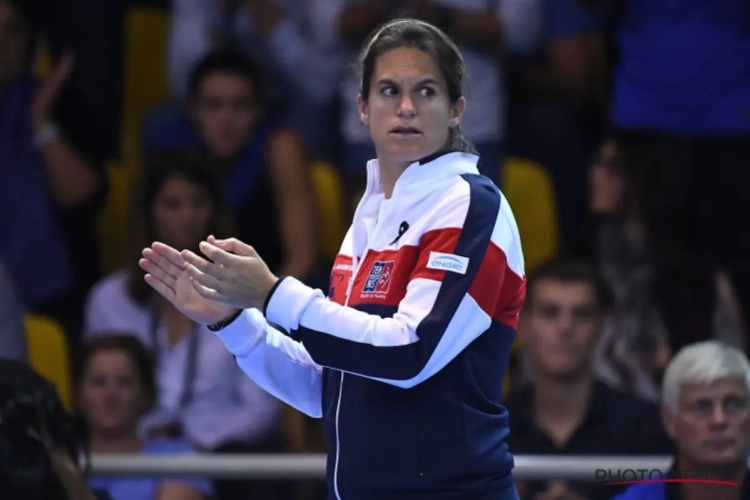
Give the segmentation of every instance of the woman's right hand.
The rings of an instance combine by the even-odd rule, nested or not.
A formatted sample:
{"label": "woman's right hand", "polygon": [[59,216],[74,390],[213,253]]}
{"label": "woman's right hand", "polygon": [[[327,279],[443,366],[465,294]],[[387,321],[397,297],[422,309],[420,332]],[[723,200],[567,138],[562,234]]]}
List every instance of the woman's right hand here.
{"label": "woman's right hand", "polygon": [[148,273],[145,277],[145,281],[175,306],[180,311],[195,322],[207,325],[215,324],[229,317],[238,310],[234,307],[202,297],[195,289],[186,270],[186,262],[177,250],[163,243],[155,242],[151,247],[143,250],[143,257],[139,262],[140,267]]}

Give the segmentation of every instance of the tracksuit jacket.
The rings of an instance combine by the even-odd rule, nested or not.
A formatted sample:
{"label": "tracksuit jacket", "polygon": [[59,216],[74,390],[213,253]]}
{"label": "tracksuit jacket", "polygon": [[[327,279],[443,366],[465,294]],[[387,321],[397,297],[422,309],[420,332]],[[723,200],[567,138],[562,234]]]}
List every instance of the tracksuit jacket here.
{"label": "tracksuit jacket", "polygon": [[334,264],[327,296],[290,277],[282,278],[273,289],[262,311],[250,308],[218,333],[241,367],[263,389],[307,415],[323,418],[328,447],[327,474],[330,500],[420,499],[507,500],[516,498],[512,475],[513,459],[507,448],[508,414],[502,403],[503,381],[525,291],[524,261],[516,223],[508,203],[496,186],[477,172],[477,155],[449,151],[414,163],[400,176],[389,199],[385,199],[379,178],[377,160],[368,161],[368,185]]}

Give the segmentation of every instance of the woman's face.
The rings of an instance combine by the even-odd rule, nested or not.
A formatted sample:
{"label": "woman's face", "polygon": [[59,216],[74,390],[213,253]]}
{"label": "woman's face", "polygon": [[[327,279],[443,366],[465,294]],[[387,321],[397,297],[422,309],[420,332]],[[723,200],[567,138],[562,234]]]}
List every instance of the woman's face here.
{"label": "woman's face", "polygon": [[110,349],[112,350],[101,350],[92,356],[85,371],[80,388],[79,400],[83,416],[92,432],[111,434],[127,433],[134,430],[140,417],[145,409],[145,394],[133,362],[129,356],[122,350]]}
{"label": "woman's face", "polygon": [[368,125],[379,159],[391,162],[408,164],[438,151],[446,144],[450,126],[458,126],[465,107],[465,102],[463,98],[451,106],[446,82],[435,60],[428,54],[416,48],[397,48],[381,54],[377,61],[370,85],[370,95],[366,102],[359,95],[358,102],[361,120]]}
{"label": "woman's face", "polygon": [[215,209],[213,202],[204,188],[183,178],[175,176],[167,180],[154,201],[152,214],[157,238],[171,246],[180,249],[194,248],[200,241],[206,237],[209,230],[209,222]]}
{"label": "woman's face", "polygon": [[23,72],[26,65],[30,39],[29,29],[23,17],[8,2],[0,0],[0,85],[17,77]]}
{"label": "woman's face", "polygon": [[606,140],[600,147],[597,156],[590,170],[589,178],[590,182],[590,209],[594,214],[603,215],[611,215],[617,213],[622,203],[624,188],[624,183],[619,164],[619,152],[616,143],[611,140]]}
{"label": "woman's face", "polygon": [[252,83],[242,76],[229,73],[219,73],[207,75],[200,84],[192,106],[193,117],[203,139],[211,153],[220,158],[231,158],[240,153],[248,141],[259,116],[256,91]]}

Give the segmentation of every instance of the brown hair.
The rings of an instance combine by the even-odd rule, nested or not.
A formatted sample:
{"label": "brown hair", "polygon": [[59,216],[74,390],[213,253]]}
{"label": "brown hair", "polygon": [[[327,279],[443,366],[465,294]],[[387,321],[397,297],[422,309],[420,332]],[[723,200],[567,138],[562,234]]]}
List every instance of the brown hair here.
{"label": "brown hair", "polygon": [[[360,92],[364,101],[368,100],[370,93],[370,86],[378,59],[383,54],[394,49],[405,47],[418,49],[434,58],[446,83],[450,102],[455,105],[462,96],[467,79],[466,70],[462,55],[457,47],[446,34],[436,27],[423,21],[412,19],[396,19],[385,24],[373,32],[365,42],[360,57],[361,73]],[[463,152],[476,153],[476,149],[462,133],[459,126],[449,128],[449,147]]]}
{"label": "brown hair", "polygon": [[155,375],[155,368],[152,356],[138,339],[133,335],[122,332],[99,332],[97,336],[86,343],[83,348],[80,367],[76,381],[76,387],[79,388],[88,371],[92,359],[99,353],[105,351],[120,351],[129,357],[135,369],[141,387],[145,395],[146,401],[145,408],[150,409],[156,404],[157,394]]}

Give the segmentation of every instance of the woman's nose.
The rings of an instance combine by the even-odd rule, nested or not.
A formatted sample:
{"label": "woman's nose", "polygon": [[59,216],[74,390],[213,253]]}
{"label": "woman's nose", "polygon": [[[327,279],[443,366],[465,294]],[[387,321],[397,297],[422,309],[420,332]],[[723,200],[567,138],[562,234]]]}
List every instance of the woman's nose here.
{"label": "woman's nose", "polygon": [[416,114],[416,110],[414,106],[413,100],[411,98],[408,94],[404,94],[400,101],[399,108],[399,116],[412,116]]}

